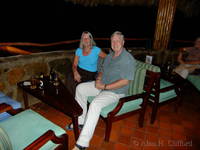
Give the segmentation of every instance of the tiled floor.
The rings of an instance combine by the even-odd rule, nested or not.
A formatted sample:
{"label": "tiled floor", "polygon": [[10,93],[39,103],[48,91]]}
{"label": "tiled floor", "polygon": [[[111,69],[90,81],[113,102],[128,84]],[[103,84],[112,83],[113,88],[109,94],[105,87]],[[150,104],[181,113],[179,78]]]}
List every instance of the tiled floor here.
{"label": "tiled floor", "polygon": [[[150,113],[151,108],[148,106],[145,120],[145,124],[143,128],[138,128],[138,116],[137,114],[134,116],[114,123],[113,126],[110,139],[110,142],[104,142],[104,138],[105,126],[104,122],[100,119],[96,128],[95,133],[91,141],[89,150],[200,150],[200,128],[199,130],[200,123],[200,93],[198,93],[192,88],[188,87],[189,92],[188,90],[181,96],[184,100],[184,102],[178,113],[174,113],[173,104],[166,105],[160,108],[158,113],[157,120],[153,125],[149,123]],[[66,124],[70,123],[71,119],[65,115],[42,103],[32,106],[32,110],[33,109],[63,128],[65,128]],[[71,150],[73,147],[75,142],[73,132],[71,131],[67,131],[69,138],[69,149]]]}

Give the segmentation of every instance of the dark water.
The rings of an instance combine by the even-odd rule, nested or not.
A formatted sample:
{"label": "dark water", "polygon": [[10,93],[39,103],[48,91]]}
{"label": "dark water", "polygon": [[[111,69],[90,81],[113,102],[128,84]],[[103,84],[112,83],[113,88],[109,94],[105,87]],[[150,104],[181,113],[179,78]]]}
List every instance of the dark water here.
{"label": "dark water", "polygon": [[[65,40],[79,39],[82,32],[86,30],[91,32],[96,37],[109,37],[116,30],[122,31],[126,37],[139,38],[149,38],[153,39],[154,33],[156,13],[156,8],[152,7],[143,7],[137,6],[131,7],[109,6],[87,7],[71,4],[73,3],[67,3],[63,0],[26,0],[0,0],[0,13],[1,17],[0,28],[1,32],[0,37],[0,42],[37,42],[42,43],[55,42]],[[198,36],[200,36],[199,23],[198,24],[199,17],[187,18],[181,12],[177,11],[171,35],[171,39],[188,40],[194,40]]]}

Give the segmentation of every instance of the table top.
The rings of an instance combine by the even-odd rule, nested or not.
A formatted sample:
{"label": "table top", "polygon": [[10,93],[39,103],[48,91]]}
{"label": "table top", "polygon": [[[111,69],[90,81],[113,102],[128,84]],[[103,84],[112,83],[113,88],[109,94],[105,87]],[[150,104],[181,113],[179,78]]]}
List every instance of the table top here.
{"label": "table top", "polygon": [[38,87],[34,89],[32,89],[30,85],[27,85],[23,83],[31,80],[27,80],[25,81],[19,82],[17,85],[21,88],[27,93],[37,98],[43,102],[62,112],[71,117],[77,117],[81,115],[82,113],[82,109],[80,106],[71,94],[67,89],[63,83],[59,80],[58,79],[59,85],[56,86],[51,82],[47,80],[42,80],[44,85],[42,89],[41,89]]}

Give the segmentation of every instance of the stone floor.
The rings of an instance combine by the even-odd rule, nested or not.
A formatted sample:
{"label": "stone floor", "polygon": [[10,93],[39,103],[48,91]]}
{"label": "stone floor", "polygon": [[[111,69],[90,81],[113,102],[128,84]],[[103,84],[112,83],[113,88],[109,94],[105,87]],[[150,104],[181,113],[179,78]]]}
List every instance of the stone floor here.
{"label": "stone floor", "polygon": [[[158,116],[156,121],[153,125],[149,123],[151,109],[150,105],[147,109],[145,120],[145,124],[143,128],[138,128],[138,116],[137,114],[121,121],[116,122],[113,124],[113,128],[111,132],[110,142],[104,142],[105,125],[102,119],[100,119],[89,147],[88,150],[200,150],[200,132],[199,128],[200,120],[200,94],[193,88],[187,87],[188,91],[185,91],[181,96],[184,102],[178,113],[174,113],[173,104],[166,105],[160,108],[158,112]],[[71,119],[65,115],[46,105],[47,104],[39,103],[30,107],[50,120],[65,129],[66,124],[70,123]],[[71,150],[75,143],[74,136],[72,131],[67,131],[69,138],[69,149]]]}

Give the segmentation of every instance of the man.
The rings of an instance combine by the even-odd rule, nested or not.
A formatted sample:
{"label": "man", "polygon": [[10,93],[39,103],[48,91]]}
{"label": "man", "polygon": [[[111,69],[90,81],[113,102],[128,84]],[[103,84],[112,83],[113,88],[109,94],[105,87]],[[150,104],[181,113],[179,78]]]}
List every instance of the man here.
{"label": "man", "polygon": [[[106,106],[117,101],[127,93],[129,84],[129,81],[134,79],[135,65],[135,60],[130,53],[127,52],[124,47],[124,37],[122,33],[117,31],[112,34],[111,38],[111,42],[112,52],[106,57],[103,65],[99,71],[96,81],[83,83],[79,84],[76,89],[76,94],[75,98],[80,105],[83,109],[83,114],[78,118],[79,125],[84,125],[81,132],[79,137],[73,150],[84,150],[89,147],[89,143],[92,137],[100,115],[101,109]],[[96,96],[92,102],[89,107],[88,112],[87,111],[87,100],[88,96]]]}
{"label": "man", "polygon": [[197,38],[195,42],[194,47],[185,48],[184,51],[186,51],[188,55],[186,58],[183,58],[183,52],[180,52],[179,56],[178,57],[178,62],[181,64],[177,67],[176,67],[174,71],[178,74],[183,78],[186,79],[189,74],[190,73],[191,73],[196,69],[200,69],[200,38]]}

